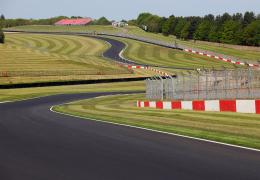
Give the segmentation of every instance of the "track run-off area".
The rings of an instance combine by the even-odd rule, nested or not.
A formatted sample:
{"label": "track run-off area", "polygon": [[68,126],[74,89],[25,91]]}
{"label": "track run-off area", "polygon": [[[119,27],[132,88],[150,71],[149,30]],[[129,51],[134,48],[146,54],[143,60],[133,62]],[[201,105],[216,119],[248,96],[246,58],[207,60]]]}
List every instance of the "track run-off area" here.
{"label": "track run-off area", "polygon": [[[64,180],[69,179],[89,179],[93,180],[122,179],[126,180],[139,179],[146,180],[161,179],[165,180],[180,179],[229,179],[260,179],[260,157],[258,151],[239,148],[192,139],[156,132],[130,127],[95,121],[90,119],[83,119],[56,113],[49,111],[51,107],[73,101],[109,95],[132,93],[135,92],[128,92],[120,93],[92,93],[78,94],[56,95],[17,102],[13,102],[0,104],[0,160],[0,179],[6,180],[19,179],[60,179]],[[121,62],[126,62],[127,60],[118,55],[125,47],[117,41],[111,39],[110,43],[112,47],[102,55]]]}

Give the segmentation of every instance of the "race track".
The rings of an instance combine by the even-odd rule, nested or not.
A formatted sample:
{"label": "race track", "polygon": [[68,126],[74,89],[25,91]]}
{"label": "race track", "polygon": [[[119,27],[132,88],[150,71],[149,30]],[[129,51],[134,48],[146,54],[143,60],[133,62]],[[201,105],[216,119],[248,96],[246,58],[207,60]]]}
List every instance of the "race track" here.
{"label": "race track", "polygon": [[126,46],[123,42],[109,38],[98,36],[93,37],[92,35],[92,38],[99,39],[104,41],[110,44],[110,48],[106,51],[103,54],[104,57],[111,59],[115,61],[128,64],[137,65],[142,65],[122,57],[121,55],[120,57],[120,53],[124,50]]}
{"label": "race track", "polygon": [[[185,138],[128,127],[115,125],[72,117],[51,112],[50,107],[54,105],[81,99],[113,94],[118,93],[91,93],[87,94],[58,95],[23,101],[10,103],[0,104],[0,180],[119,180],[181,180],[185,179],[200,180],[206,179],[227,180],[235,179],[238,180],[256,180],[260,179],[260,154],[259,152]],[[121,43],[112,51],[111,49],[104,53],[104,56],[117,60],[119,60],[118,54],[124,47]],[[109,41],[114,45],[116,42]]]}
{"label": "race track", "polygon": [[126,45],[122,42],[118,40],[112,39],[108,37],[98,36],[87,36],[90,37],[102,40],[110,44],[111,45],[109,49],[103,53],[104,58],[105,57],[121,63],[127,63],[125,64],[135,65],[148,66],[162,68],[178,69],[185,70],[195,70],[192,68],[179,67],[171,66],[161,66],[150,64],[145,64],[139,63],[134,60],[130,60],[125,58],[121,55],[123,50],[126,48]]}
{"label": "race track", "polygon": [[64,95],[58,95],[23,101],[3,104],[0,104],[0,180],[7,180],[84,180],[88,179],[93,180],[132,180],[136,179],[147,180],[176,180],[189,179],[195,180],[210,179],[223,180],[240,179],[255,180],[260,179],[260,153],[253,151],[179,137],[133,128],[86,120],[58,114],[54,113],[49,110],[51,106],[79,99],[95,97],[102,95],[107,95],[112,93],[92,93],[88,94]]}

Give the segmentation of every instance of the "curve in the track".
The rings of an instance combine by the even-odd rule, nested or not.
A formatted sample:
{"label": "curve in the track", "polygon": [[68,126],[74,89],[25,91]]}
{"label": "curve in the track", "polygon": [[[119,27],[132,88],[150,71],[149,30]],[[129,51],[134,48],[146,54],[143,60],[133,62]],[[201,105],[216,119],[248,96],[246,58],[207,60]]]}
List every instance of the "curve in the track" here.
{"label": "curve in the track", "polygon": [[205,179],[228,180],[232,179],[241,180],[255,180],[260,179],[260,156],[259,152],[189,139],[133,128],[115,125],[67,116],[54,113],[49,110],[51,106],[76,100],[86,98],[91,98],[103,95],[116,94],[114,93],[91,93],[87,94],[61,95],[52,96],[12,103],[0,104],[0,180],[27,180],[31,179],[36,180],[48,180],[52,179],[71,180],[84,180],[88,179],[95,180],[114,180],[118,179],[131,180],[135,179],[150,180],[171,180],[175,179],[182,180],[186,179],[199,180]]}
{"label": "curve in the track", "polygon": [[107,58],[111,59],[118,62],[127,64],[132,65],[139,65],[149,67],[147,66],[162,68],[180,69],[185,70],[193,70],[195,69],[182,67],[168,66],[159,66],[150,64],[146,64],[138,63],[133,60],[130,60],[125,58],[120,55],[121,53],[126,47],[125,43],[122,42],[118,40],[112,39],[108,37],[96,36],[87,36],[90,37],[102,40],[110,44],[111,46],[108,50],[103,53],[103,56]]}
{"label": "curve in the track", "polygon": [[121,63],[136,65],[142,65],[144,64],[139,64],[135,62],[122,57],[121,55],[120,57],[121,52],[125,49],[126,45],[122,42],[114,39],[103,37],[97,36],[93,37],[92,35],[92,39],[93,38],[99,39],[108,43],[111,45],[109,49],[106,50],[103,54],[104,57],[114,60]]}

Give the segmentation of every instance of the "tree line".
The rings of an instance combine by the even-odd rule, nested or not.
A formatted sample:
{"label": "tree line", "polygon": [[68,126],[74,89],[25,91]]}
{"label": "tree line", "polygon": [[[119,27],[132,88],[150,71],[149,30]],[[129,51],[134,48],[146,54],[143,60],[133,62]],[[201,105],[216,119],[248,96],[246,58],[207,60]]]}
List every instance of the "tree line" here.
{"label": "tree line", "polygon": [[0,18],[0,43],[4,43],[5,37],[5,36],[2,30],[2,23],[5,19],[4,15],[1,15]]}
{"label": "tree line", "polygon": [[180,39],[189,40],[198,40],[214,42],[233,44],[244,45],[256,46],[260,46],[260,14],[256,15],[252,12],[245,12],[244,14],[238,13],[232,15],[225,13],[222,15],[215,16],[211,14],[209,14],[203,17],[194,16],[186,17],[177,17],[173,15],[167,18],[155,15],[148,13],[141,13],[136,20],[129,21],[129,24],[136,25],[144,29],[149,32],[162,33],[167,36],[169,35],[173,35]]}
{"label": "tree line", "polygon": [[[58,21],[62,19],[64,19],[83,18],[80,16],[73,16],[69,17],[65,16],[60,16],[43,19],[24,19],[20,18],[16,19],[6,19],[3,14],[2,16],[1,14],[0,19],[0,27],[5,28],[18,26],[27,25],[52,25],[56,23]],[[96,20],[93,20],[91,24],[98,25],[110,25],[111,23],[107,18],[103,17],[100,18]]]}

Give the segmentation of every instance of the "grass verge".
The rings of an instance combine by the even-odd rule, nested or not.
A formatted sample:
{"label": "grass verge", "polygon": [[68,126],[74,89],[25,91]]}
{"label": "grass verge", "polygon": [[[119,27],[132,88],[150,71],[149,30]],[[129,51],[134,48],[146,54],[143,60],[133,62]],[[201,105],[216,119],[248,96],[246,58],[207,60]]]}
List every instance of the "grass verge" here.
{"label": "grass verge", "polygon": [[171,111],[146,108],[146,109],[137,108],[135,104],[137,99],[143,99],[144,95],[140,94],[141,95],[126,95],[110,96],[98,98],[83,100],[59,106],[54,107],[55,111],[61,112],[86,118],[100,119],[100,120],[135,126],[157,130],[174,133],[221,142],[237,145],[260,149],[260,116],[251,114],[227,113],[203,112],[199,112],[179,110]]}
{"label": "grass verge", "polygon": [[259,60],[260,54],[260,48],[258,47],[240,46],[217,43],[213,43],[200,41],[193,42],[195,41],[186,41],[177,39],[173,36],[165,36],[161,34],[152,33],[146,32],[139,28],[135,26],[130,26],[123,28],[117,28],[110,26],[101,26],[89,25],[91,26],[76,27],[70,26],[72,27],[49,26],[21,26],[8,28],[12,30],[35,31],[40,31],[51,32],[55,31],[64,32],[92,32],[97,31],[95,32],[118,33],[125,33],[152,39],[163,41],[170,43],[175,43],[175,40],[179,44],[185,45],[189,47],[202,49],[230,56],[233,56],[242,59],[247,59],[255,61]]}
{"label": "grass verge", "polygon": [[12,33],[6,35],[6,43],[1,45],[0,46],[0,84],[12,84],[38,82],[47,82],[71,80],[100,79],[104,79],[124,77],[140,77],[154,74],[155,73],[144,71],[136,71],[133,73],[126,68],[118,66],[113,61],[105,59],[101,54],[109,47],[108,44],[103,41],[86,37],[62,35],[30,34]]}
{"label": "grass verge", "polygon": [[108,83],[95,84],[83,85],[63,86],[45,87],[31,88],[9,89],[0,89],[0,102],[3,101],[13,101],[26,99],[44,96],[52,95],[56,94],[75,93],[98,92],[106,92],[137,91],[144,91],[145,89],[145,85],[143,81],[138,81],[136,82],[130,82]]}
{"label": "grass verge", "polygon": [[225,62],[204,56],[188,53],[181,51],[150,44],[128,39],[120,38],[113,38],[125,43],[127,47],[124,51],[123,56],[129,59],[133,59],[136,62],[147,64],[153,66],[153,65],[158,66],[169,66],[179,68],[190,68],[194,69],[206,67],[204,68],[224,68],[222,67],[230,68],[234,68],[234,65],[230,63]]}

